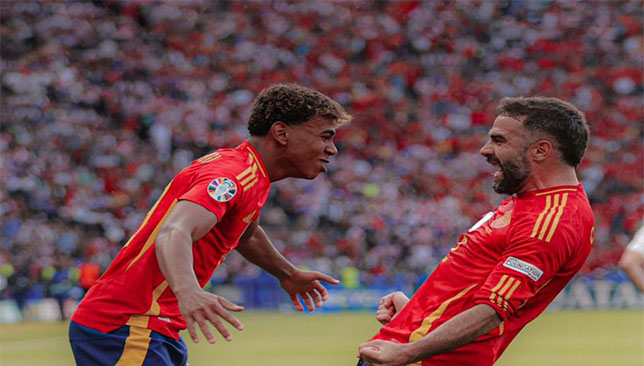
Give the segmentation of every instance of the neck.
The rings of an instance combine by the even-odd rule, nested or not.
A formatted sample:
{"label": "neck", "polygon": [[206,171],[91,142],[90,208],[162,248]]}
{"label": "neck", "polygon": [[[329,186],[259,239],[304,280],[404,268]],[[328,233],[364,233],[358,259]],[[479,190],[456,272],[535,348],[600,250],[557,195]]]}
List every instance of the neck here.
{"label": "neck", "polygon": [[277,146],[266,138],[259,136],[252,136],[247,140],[250,144],[257,152],[260,156],[266,168],[270,182],[278,181],[288,177],[287,172],[282,169],[277,157],[279,156]]}
{"label": "neck", "polygon": [[535,170],[531,176],[526,181],[524,185],[518,193],[521,193],[527,191],[547,189],[552,187],[563,186],[575,186],[579,184],[574,167],[567,166],[556,170],[549,169],[546,171],[541,171]]}

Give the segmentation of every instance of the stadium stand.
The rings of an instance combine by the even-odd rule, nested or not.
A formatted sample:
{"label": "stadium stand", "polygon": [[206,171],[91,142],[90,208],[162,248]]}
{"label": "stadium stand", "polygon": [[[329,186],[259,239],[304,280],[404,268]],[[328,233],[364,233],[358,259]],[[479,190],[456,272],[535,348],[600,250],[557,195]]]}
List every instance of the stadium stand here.
{"label": "stadium stand", "polygon": [[[643,137],[642,10],[640,1],[580,2],[565,1],[295,2],[169,2],[157,4],[133,2],[2,2],[0,51],[1,89],[0,289],[3,297],[23,304],[31,298],[80,296],[99,268],[105,269],[129,235],[133,233],[170,178],[193,159],[219,147],[235,145],[247,137],[245,123],[252,99],[263,87],[276,82],[294,82],[313,87],[341,102],[356,118],[350,126],[338,132],[339,154],[328,174],[310,182],[277,182],[270,201],[261,221],[278,246],[294,263],[349,279],[357,271],[356,286],[399,281],[412,285],[445,255],[463,230],[500,201],[491,189],[490,168],[477,153],[493,120],[496,101],[505,96],[555,96],[571,102],[585,111],[592,130],[591,144],[578,172],[595,210],[596,232],[594,250],[583,273],[612,273],[623,249],[642,218]],[[257,276],[257,269],[233,255],[212,281],[219,284]]]}

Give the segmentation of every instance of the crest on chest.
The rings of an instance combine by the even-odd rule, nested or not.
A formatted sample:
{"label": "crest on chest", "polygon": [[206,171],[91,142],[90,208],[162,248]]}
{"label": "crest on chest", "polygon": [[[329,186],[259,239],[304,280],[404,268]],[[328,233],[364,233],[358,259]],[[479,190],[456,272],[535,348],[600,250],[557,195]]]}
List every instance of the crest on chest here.
{"label": "crest on chest", "polygon": [[510,211],[505,212],[502,216],[491,222],[490,226],[495,229],[498,229],[503,228],[509,225],[511,221],[512,213],[511,209]]}

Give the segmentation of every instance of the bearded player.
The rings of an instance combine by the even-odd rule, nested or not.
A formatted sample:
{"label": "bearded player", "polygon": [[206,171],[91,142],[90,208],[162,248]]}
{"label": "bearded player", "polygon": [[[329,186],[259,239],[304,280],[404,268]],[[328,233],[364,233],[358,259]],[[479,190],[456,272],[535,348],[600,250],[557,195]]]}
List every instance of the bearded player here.
{"label": "bearded player", "polygon": [[351,118],[339,104],[319,92],[297,85],[274,85],[262,91],[256,100],[248,122],[250,138],[235,148],[221,149],[198,159],[174,177],[135,233],[125,245],[102,277],[92,286],[74,314],[70,326],[69,338],[77,365],[187,365],[187,349],[178,332],[187,327],[193,341],[199,342],[198,328],[209,342],[215,342],[210,326],[214,326],[227,341],[233,339],[223,321],[240,330],[244,327],[229,311],[239,311],[243,308],[202,289],[216,269],[233,249],[277,278],[297,309],[303,312],[302,299],[311,312],[327,299],[328,293],[319,281],[336,284],[337,280],[321,273],[297,269],[276,250],[258,223],[260,211],[267,201],[272,182],[290,177],[312,179],[326,170],[325,166],[337,152],[333,140],[336,128],[348,123]]}
{"label": "bearded player", "polygon": [[497,193],[512,195],[461,235],[456,245],[410,300],[399,291],[382,298],[375,317],[385,326],[370,341],[359,346],[360,365],[381,366],[420,365],[424,366],[461,365],[483,366],[492,365],[526,324],[538,316],[565,286],[584,263],[590,252],[594,234],[594,219],[588,199],[576,176],[575,169],[581,161],[586,148],[589,132],[584,115],[572,105],[554,98],[504,98],[497,108],[497,117],[488,135],[489,139],[480,152],[495,168],[493,188]]}

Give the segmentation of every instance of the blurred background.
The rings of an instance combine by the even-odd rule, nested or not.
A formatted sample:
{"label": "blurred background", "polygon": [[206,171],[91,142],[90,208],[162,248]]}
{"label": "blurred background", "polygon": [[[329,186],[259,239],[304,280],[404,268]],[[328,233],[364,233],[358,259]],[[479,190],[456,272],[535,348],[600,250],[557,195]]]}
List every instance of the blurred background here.
{"label": "blurred background", "polygon": [[[471,1],[282,1],[150,2],[116,1],[66,2],[1,2],[0,201],[0,322],[68,318],[83,292],[109,264],[173,176],[195,158],[222,147],[233,147],[248,137],[246,123],[255,95],[271,83],[292,82],[315,88],[339,101],[356,119],[337,134],[338,154],[327,173],[312,181],[287,180],[276,184],[260,221],[277,246],[294,264],[334,275],[342,281],[323,310],[374,309],[380,296],[398,288],[411,295],[467,228],[504,199],[491,190],[491,168],[478,153],[495,116],[496,103],[505,96],[553,96],[569,101],[585,112],[591,129],[591,141],[578,173],[594,209],[596,224],[594,249],[583,270],[552,308],[642,308],[642,297],[615,264],[641,222],[644,213],[643,178],[643,53],[643,1]],[[207,285],[214,291],[252,308],[291,309],[271,278],[233,254]]]}

